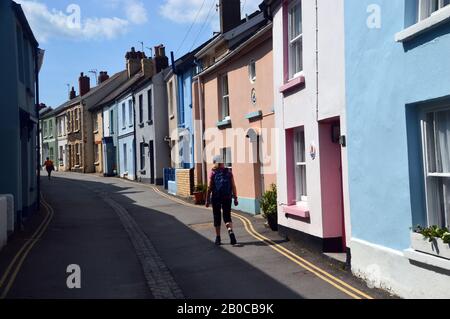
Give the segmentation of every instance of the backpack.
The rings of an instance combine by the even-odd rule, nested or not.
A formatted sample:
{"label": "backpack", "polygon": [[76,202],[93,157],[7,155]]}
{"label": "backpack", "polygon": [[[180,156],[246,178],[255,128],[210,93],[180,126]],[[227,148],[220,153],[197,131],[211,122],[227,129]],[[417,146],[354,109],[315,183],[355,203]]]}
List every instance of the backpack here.
{"label": "backpack", "polygon": [[212,193],[212,197],[216,199],[231,198],[232,196],[232,189],[231,176],[230,171],[226,168],[222,169],[218,169],[213,172],[214,187]]}

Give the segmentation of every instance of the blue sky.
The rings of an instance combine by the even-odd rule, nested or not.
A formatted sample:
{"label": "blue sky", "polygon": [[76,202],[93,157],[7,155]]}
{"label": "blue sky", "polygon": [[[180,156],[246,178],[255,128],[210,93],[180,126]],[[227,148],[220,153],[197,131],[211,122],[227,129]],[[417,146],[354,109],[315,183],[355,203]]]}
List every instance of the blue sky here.
{"label": "blue sky", "polygon": [[[133,46],[140,51],[143,43],[148,56],[151,52],[146,48],[161,44],[165,44],[167,55],[172,51],[176,53],[175,58],[179,57],[208,39],[215,31],[219,31],[219,17],[215,5],[219,0],[60,0],[14,0],[21,4],[42,49],[46,51],[44,63],[40,74],[41,102],[55,108],[67,100],[68,92],[67,84],[78,90],[78,77],[81,71],[91,76],[91,85],[95,84],[94,76],[87,72],[94,69],[112,74],[125,68],[124,54]],[[262,0],[242,0],[243,15],[255,11]]]}

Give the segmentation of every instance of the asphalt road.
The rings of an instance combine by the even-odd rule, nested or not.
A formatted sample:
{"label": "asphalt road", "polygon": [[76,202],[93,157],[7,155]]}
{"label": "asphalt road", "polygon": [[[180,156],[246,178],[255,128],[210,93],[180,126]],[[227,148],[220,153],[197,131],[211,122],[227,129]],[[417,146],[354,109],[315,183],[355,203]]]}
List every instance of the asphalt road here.
{"label": "asphalt road", "polygon": [[[225,245],[216,248],[213,243],[215,237],[212,225],[212,214],[207,210],[183,205],[163,196],[147,186],[114,178],[103,178],[92,175],[82,175],[57,172],[51,181],[42,178],[42,189],[45,200],[53,209],[54,215],[45,232],[27,256],[7,294],[6,298],[140,298],[144,299],[161,298],[251,299],[304,298],[344,299],[353,298],[349,288],[341,289],[273,249],[246,230],[243,223],[235,218],[235,230],[240,246],[234,247],[230,246],[224,229],[222,237]],[[281,246],[290,249],[355,289],[375,298],[389,298],[384,292],[367,288],[363,283],[346,272],[329,265],[321,258],[295,247],[264,227],[263,220],[247,216],[257,231]],[[66,282],[69,275],[67,266],[77,264],[81,271],[80,281],[81,288],[69,289]]]}

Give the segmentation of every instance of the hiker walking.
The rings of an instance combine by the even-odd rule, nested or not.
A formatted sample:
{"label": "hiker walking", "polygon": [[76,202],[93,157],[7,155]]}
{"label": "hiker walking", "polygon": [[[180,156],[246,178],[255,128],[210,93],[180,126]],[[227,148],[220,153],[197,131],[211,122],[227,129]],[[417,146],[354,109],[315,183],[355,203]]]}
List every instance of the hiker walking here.
{"label": "hiker walking", "polygon": [[50,157],[47,157],[45,162],[44,165],[46,170],[48,174],[48,178],[50,181],[51,177],[51,172],[55,170],[53,162],[48,158]]}
{"label": "hiker walking", "polygon": [[210,175],[209,184],[207,194],[206,207],[208,207],[212,204],[214,220],[214,225],[216,232],[216,236],[215,245],[221,245],[221,223],[222,215],[228,231],[231,245],[236,245],[237,243],[235,235],[233,231],[233,226],[231,216],[232,199],[236,207],[238,204],[237,193],[233,175],[229,169],[225,167],[221,157],[214,157],[214,166]]}

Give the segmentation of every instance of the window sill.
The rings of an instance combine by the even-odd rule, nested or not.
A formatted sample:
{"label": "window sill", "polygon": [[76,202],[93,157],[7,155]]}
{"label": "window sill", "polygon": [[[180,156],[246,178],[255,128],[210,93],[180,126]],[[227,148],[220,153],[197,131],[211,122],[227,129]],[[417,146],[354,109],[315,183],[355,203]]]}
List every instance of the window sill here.
{"label": "window sill", "polygon": [[217,122],[217,126],[219,129],[223,129],[229,127],[231,124],[231,119],[226,119],[228,120],[224,120]]}
{"label": "window sill", "polygon": [[306,219],[310,218],[310,214],[309,209],[297,206],[298,205],[294,205],[292,206],[283,206],[283,212],[285,213],[286,217],[290,216],[294,216]]}
{"label": "window sill", "polygon": [[415,250],[410,248],[403,251],[405,257],[412,261],[418,262],[422,264],[439,268],[446,270],[450,270],[450,260],[438,257],[424,253],[416,251]]}
{"label": "window sill", "polygon": [[288,82],[280,87],[279,92],[283,94],[286,94],[298,89],[303,86],[304,86],[305,82],[305,77],[301,75],[289,81]]}
{"label": "window sill", "polygon": [[98,161],[94,163],[95,166],[99,166],[100,165],[100,161],[99,163]]}
{"label": "window sill", "polygon": [[420,35],[450,20],[450,6],[443,8],[435,13],[429,17],[409,27],[399,32],[395,36],[395,42],[405,42],[411,40]]}
{"label": "window sill", "polygon": [[258,120],[256,119],[261,119],[263,115],[262,111],[260,110],[257,111],[249,113],[245,116],[249,121]]}
{"label": "window sill", "polygon": [[100,132],[98,130],[94,130],[93,133],[94,134],[98,134]]}
{"label": "window sill", "polygon": [[148,125],[153,125],[153,120],[150,120],[146,122]]}
{"label": "window sill", "polygon": [[172,120],[175,118],[174,114],[170,115],[169,119]]}
{"label": "window sill", "polygon": [[145,127],[144,126],[144,123],[140,123],[139,126],[141,128]]}

